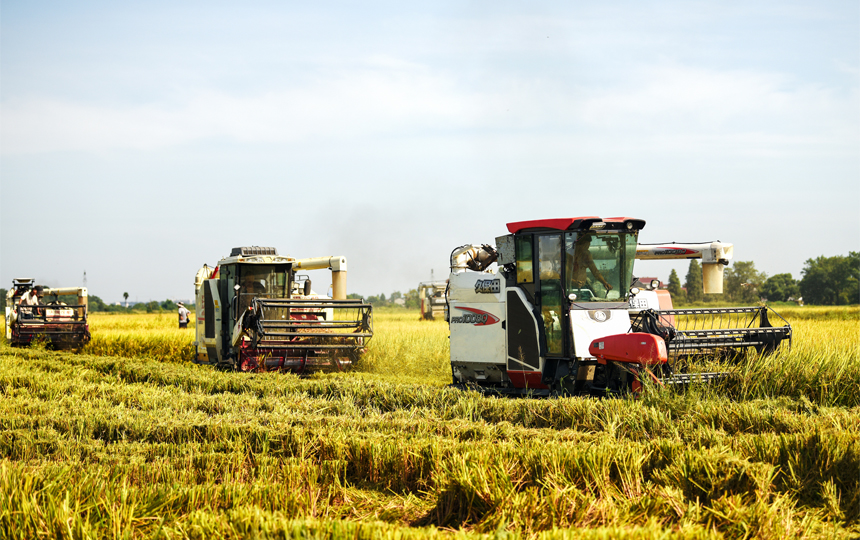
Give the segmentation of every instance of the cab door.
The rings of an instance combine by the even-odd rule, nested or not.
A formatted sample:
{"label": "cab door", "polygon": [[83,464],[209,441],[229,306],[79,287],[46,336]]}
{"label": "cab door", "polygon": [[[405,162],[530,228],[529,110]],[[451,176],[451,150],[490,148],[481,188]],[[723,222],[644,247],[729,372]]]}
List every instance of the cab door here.
{"label": "cab door", "polygon": [[547,357],[559,358],[564,356],[569,347],[569,324],[564,292],[562,284],[563,268],[563,243],[561,234],[536,235],[538,247],[537,251],[538,281],[536,293],[536,300],[538,304],[544,328],[547,348]]}

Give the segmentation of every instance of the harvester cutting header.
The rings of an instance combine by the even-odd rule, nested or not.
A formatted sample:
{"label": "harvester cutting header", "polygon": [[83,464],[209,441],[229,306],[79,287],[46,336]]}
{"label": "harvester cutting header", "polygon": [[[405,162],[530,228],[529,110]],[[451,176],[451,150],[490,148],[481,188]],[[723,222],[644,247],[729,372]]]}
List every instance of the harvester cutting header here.
{"label": "harvester cutting header", "polygon": [[[326,257],[303,259],[279,256],[275,247],[237,247],[214,268],[204,265],[198,272],[194,283],[197,308],[196,341],[197,362],[246,371],[282,370],[300,372],[315,369],[340,369],[356,360],[372,335],[372,307],[361,300],[346,299],[346,282],[347,262],[345,257]],[[300,270],[331,269],[331,297],[314,293],[308,276],[296,274]]]}
{"label": "harvester cutting header", "polygon": [[[732,257],[732,245],[723,243],[640,245],[637,237],[645,225],[644,220],[626,217],[600,219],[594,216],[508,223],[509,234],[496,238],[496,248],[486,244],[461,246],[452,252],[448,294],[452,374],[455,385],[470,386],[491,394],[548,394],[552,393],[601,395],[637,391],[642,377],[649,377],[659,384],[688,383],[690,376],[672,373],[669,357],[713,352],[716,348],[775,348],[783,338],[790,338],[790,327],[772,328],[766,316],[766,308],[730,308],[706,310],[674,310],[667,292],[631,288],[635,258],[703,258],[705,292],[722,292],[722,269]],[[687,331],[676,330],[674,322],[688,320],[700,325],[714,314],[740,328],[703,328]],[[702,374],[699,378],[710,379],[718,374]]]}

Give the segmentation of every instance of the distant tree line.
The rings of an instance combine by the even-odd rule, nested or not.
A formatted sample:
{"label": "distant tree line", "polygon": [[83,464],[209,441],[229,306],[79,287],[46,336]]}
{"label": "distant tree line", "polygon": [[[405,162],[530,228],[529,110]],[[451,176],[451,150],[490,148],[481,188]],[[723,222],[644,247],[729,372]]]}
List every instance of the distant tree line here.
{"label": "distant tree line", "polygon": [[[419,309],[420,303],[418,293],[416,289],[411,289],[405,295],[398,291],[393,292],[389,297],[382,293],[377,295],[366,297],[356,294],[351,294],[347,295],[348,298],[363,299],[375,307],[401,307],[405,309]],[[396,302],[399,299],[403,299],[403,304]]]}
{"label": "distant tree line", "polygon": [[[100,297],[93,295],[88,295],[88,311],[130,313],[172,311],[177,310],[178,306],[175,302],[169,299],[160,302],[156,301],[152,301],[145,303],[138,303],[132,306],[128,307],[112,304],[106,304]],[[73,295],[61,295],[55,300],[69,305],[73,305],[77,304],[77,296]],[[0,301],[2,305],[0,308],[5,310],[6,304],[6,296],[9,290],[0,288]],[[189,310],[194,311],[194,304],[184,304]],[[53,297],[47,297],[42,300],[45,302],[54,301]]]}
{"label": "distant tree line", "polygon": [[[154,301],[137,303],[128,307],[122,305],[110,304],[104,303],[98,296],[90,295],[88,298],[88,307],[89,311],[111,312],[124,313],[139,313],[144,312],[148,313],[168,311],[176,311],[178,307],[174,301],[169,299],[160,302]],[[190,311],[194,311],[194,304],[184,304]]]}
{"label": "distant tree line", "polygon": [[[782,302],[803,298],[804,303],[816,305],[844,305],[860,303],[860,252],[851,251],[848,256],[819,257],[807,260],[801,272],[802,278],[796,281],[790,273],[781,273],[770,277],[755,269],[754,261],[737,261],[724,270],[724,293],[719,295],[703,295],[702,267],[697,260],[691,260],[683,285],[676,271],[671,271],[667,286],[675,304],[691,304],[701,302],[732,302],[755,303],[763,299],[772,302]],[[151,312],[174,311],[178,305],[170,299],[136,304],[129,307],[103,302],[98,296],[90,295],[88,299],[88,311],[113,312]],[[417,289],[411,289],[405,295],[396,290],[388,297],[383,293],[365,298],[368,303],[380,307],[402,307],[406,309],[418,309],[420,305]],[[76,296],[62,296],[58,299],[68,304],[76,303]],[[7,289],[0,289],[0,301],[5,309]],[[194,311],[194,304],[185,304],[189,310]],[[349,294],[348,298],[363,298],[356,294]],[[402,298],[403,305],[395,301]]]}
{"label": "distant tree line", "polygon": [[732,302],[755,303],[763,299],[772,302],[780,302],[803,299],[803,303],[817,305],[843,305],[860,303],[860,252],[849,252],[848,256],[821,257],[806,260],[800,280],[794,279],[790,273],[782,273],[769,277],[764,272],[756,271],[753,261],[737,261],[724,270],[724,293],[720,295],[703,295],[702,267],[697,260],[691,260],[683,287],[676,271],[672,270],[668,283],[668,289],[675,304],[705,302]]}

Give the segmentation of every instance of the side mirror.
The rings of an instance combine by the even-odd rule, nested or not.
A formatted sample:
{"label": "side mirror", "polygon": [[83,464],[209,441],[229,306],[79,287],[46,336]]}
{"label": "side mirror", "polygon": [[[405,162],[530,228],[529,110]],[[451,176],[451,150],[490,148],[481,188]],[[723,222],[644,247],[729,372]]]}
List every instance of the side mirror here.
{"label": "side mirror", "polygon": [[309,296],[311,293],[311,283],[310,279],[306,279],[304,284],[303,291],[303,292],[305,296]]}

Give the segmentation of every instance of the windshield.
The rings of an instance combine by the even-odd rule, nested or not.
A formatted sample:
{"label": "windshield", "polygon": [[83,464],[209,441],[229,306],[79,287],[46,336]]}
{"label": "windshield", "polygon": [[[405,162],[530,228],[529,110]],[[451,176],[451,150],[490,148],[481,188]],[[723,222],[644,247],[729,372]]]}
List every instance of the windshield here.
{"label": "windshield", "polygon": [[289,265],[244,264],[239,267],[239,282],[240,287],[239,294],[240,310],[247,309],[253,298],[288,298],[289,284]]}
{"label": "windshield", "polygon": [[593,301],[597,302],[624,301],[631,281],[636,250],[638,232],[627,232],[605,231],[606,232],[565,233],[565,277],[564,281],[567,294],[576,294],[576,303]]}

